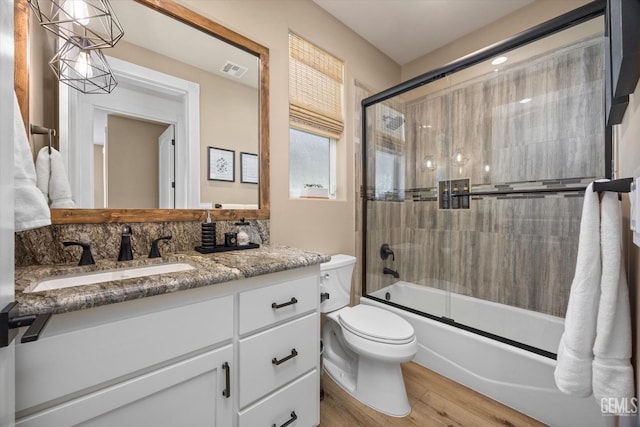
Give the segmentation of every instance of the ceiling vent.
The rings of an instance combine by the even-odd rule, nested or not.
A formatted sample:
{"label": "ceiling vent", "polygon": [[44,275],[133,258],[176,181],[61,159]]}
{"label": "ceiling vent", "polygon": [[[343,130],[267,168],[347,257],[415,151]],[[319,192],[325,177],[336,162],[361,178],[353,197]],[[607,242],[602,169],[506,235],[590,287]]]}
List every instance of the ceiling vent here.
{"label": "ceiling vent", "polygon": [[230,75],[236,78],[241,78],[248,70],[248,68],[239,65],[231,62],[227,61],[223,67],[220,70],[222,73]]}

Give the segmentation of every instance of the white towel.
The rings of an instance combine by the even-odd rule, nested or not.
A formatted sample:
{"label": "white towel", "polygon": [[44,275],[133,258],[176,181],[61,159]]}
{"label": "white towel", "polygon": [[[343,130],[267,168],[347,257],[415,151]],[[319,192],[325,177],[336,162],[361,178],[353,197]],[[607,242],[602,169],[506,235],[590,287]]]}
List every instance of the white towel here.
{"label": "white towel", "polygon": [[51,224],[49,207],[46,200],[36,186],[36,174],[31,151],[16,96],[14,92],[14,187],[15,231],[19,231],[46,226]]}
{"label": "white towel", "polygon": [[50,201],[51,208],[74,208],[76,206],[72,199],[72,195],[68,178],[60,153],[56,150],[52,148],[49,155],[49,147],[43,147],[39,152],[36,160],[37,182],[38,187],[41,191]]}
{"label": "white towel", "polygon": [[36,170],[36,184],[44,196],[47,201],[49,201],[49,189],[50,167],[50,160],[49,156],[48,147],[44,147],[39,151],[37,155],[35,164]]}
{"label": "white towel", "polygon": [[600,259],[600,219],[598,194],[593,192],[593,184],[589,184],[585,192],[580,229],[577,259],[575,272],[571,288],[565,321],[565,329],[560,341],[557,357],[557,363],[554,375],[557,387],[565,393],[581,397],[586,397],[592,394],[592,370],[593,348],[596,331],[596,322],[600,291],[601,266]]}
{"label": "white towel", "polygon": [[601,204],[601,242],[602,262],[601,295],[598,308],[596,337],[593,349],[594,356],[593,367],[593,393],[598,403],[603,398],[632,398],[634,394],[634,373],[630,362],[631,352],[631,328],[629,298],[626,278],[621,257],[622,252],[620,203],[615,193],[604,193]]}

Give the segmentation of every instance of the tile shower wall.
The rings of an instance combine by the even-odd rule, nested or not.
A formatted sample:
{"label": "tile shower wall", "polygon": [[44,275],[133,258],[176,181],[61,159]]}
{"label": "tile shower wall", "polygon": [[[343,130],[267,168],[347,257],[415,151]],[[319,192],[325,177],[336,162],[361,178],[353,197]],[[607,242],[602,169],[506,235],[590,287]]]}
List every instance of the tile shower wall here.
{"label": "tile shower wall", "polygon": [[[584,188],[585,184],[604,175],[604,153],[602,44],[600,38],[588,40],[503,71],[498,75],[489,75],[418,99],[398,98],[384,102],[405,116],[405,140],[377,131],[375,120],[371,125],[375,141],[367,152],[370,160],[377,149],[395,153],[406,158],[405,187],[376,200],[374,172],[369,171],[367,221],[367,290],[371,292],[395,281],[391,276],[380,274],[385,266],[398,270],[402,280],[558,316],[564,316],[577,253],[579,226],[583,199],[581,191],[521,194],[517,190]],[[471,192],[505,192],[510,194],[472,196],[470,210],[438,210],[436,187],[441,179],[471,178]],[[395,252],[396,261],[380,260],[379,247],[388,242]],[[461,165],[453,165],[452,155],[461,149],[468,161]],[[426,158],[431,160],[431,168],[424,167]],[[371,115],[379,117],[380,109]],[[520,103],[526,97],[532,101]]]}
{"label": "tile shower wall", "polygon": [[[94,259],[117,259],[120,245],[122,224],[109,223],[107,224],[80,224],[54,225],[15,233],[15,262],[17,267],[41,264],[77,263],[80,257],[81,249],[77,247],[64,248],[62,241],[71,241],[90,242]],[[173,239],[160,245],[161,252],[172,253],[190,251],[201,244],[201,222],[181,222],[132,223],[132,244],[134,257],[147,257],[153,239],[163,236],[171,235]],[[270,241],[269,220],[248,220],[251,224],[251,242],[268,245]],[[235,221],[216,221],[217,242],[224,242],[224,232],[235,231]]]}

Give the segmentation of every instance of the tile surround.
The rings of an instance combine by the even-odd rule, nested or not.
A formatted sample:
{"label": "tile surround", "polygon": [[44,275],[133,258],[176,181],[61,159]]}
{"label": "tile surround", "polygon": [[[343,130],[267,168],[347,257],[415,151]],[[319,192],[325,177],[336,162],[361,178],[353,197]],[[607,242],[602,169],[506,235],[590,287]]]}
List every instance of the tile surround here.
{"label": "tile surround", "polygon": [[[601,37],[581,41],[574,47],[535,58],[525,66],[516,65],[496,75],[492,74],[412,100],[410,92],[383,102],[405,116],[404,139],[390,129],[382,129],[375,119],[383,109],[378,105],[368,111],[368,158],[373,159],[377,150],[394,153],[405,158],[405,185],[375,200],[375,165],[368,164],[368,181],[363,189],[367,200],[367,270],[365,274],[368,292],[377,290],[395,281],[391,276],[381,274],[384,266],[398,271],[402,280],[553,315],[564,316],[575,265],[584,186],[604,174],[604,156],[602,48]],[[470,210],[438,210],[438,181],[470,177],[472,197]],[[388,242],[395,251],[396,261],[380,260],[379,247]],[[452,152],[461,147],[470,160],[462,166],[452,164]],[[432,170],[422,167],[425,156],[430,156],[437,166]],[[527,95],[533,101],[522,105],[517,101]]]}

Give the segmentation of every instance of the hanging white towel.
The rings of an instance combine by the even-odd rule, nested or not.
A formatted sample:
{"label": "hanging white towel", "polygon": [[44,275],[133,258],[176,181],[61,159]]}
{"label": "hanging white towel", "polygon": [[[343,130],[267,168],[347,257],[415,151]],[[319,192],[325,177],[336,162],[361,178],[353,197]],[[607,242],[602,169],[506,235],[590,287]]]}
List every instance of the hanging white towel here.
{"label": "hanging white towel", "polygon": [[46,226],[51,224],[49,207],[46,200],[36,186],[36,174],[31,151],[27,136],[15,93],[14,94],[14,187],[15,230],[19,231]]}
{"label": "hanging white towel", "polygon": [[580,229],[577,259],[575,273],[571,287],[565,322],[565,329],[560,341],[557,357],[557,364],[554,374],[556,385],[562,392],[580,397],[586,397],[592,394],[592,371],[593,349],[596,331],[596,322],[600,291],[601,264],[600,259],[600,210],[598,194],[593,192],[593,184],[589,184],[585,192]]}
{"label": "hanging white towel", "polygon": [[72,199],[72,195],[68,178],[60,153],[52,147],[49,154],[49,147],[44,147],[39,152],[36,160],[37,182],[38,187],[45,196],[50,202],[51,208],[74,208],[76,206]]}
{"label": "hanging white towel", "polygon": [[36,169],[36,184],[44,196],[47,201],[49,201],[49,189],[50,167],[50,161],[48,147],[44,147],[38,152],[35,165]]}
{"label": "hanging white towel", "polygon": [[593,365],[593,388],[594,396],[599,403],[602,398],[632,398],[634,394],[634,373],[630,362],[631,352],[631,327],[629,298],[626,278],[621,257],[622,250],[621,237],[622,228],[621,223],[620,203],[615,193],[604,193],[601,204],[601,244],[602,260],[601,295],[598,308],[596,337],[593,349],[594,356]]}

